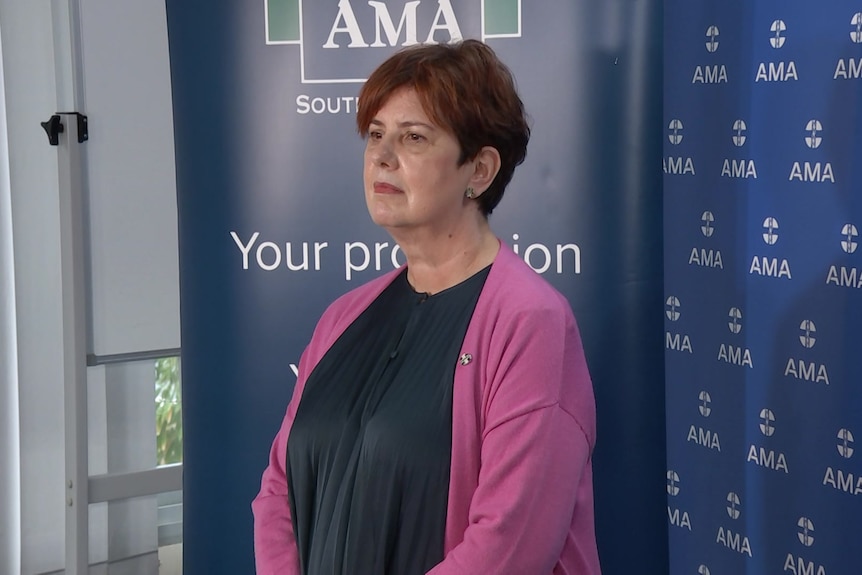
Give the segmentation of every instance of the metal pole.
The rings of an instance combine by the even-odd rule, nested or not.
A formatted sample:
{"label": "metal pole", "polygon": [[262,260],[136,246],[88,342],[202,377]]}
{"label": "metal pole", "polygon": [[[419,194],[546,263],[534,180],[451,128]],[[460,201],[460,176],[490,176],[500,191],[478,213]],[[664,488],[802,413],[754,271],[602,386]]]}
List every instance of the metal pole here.
{"label": "metal pole", "polygon": [[86,180],[82,131],[77,112],[84,113],[80,9],[79,0],[52,0],[52,12],[58,109],[71,111],[60,114],[63,130],[58,136],[60,231],[63,326],[65,447],[65,575],[86,575],[89,571],[89,479],[87,387],[86,357],[89,352],[88,300],[86,272],[85,217],[84,193]]}
{"label": "metal pole", "polygon": [[84,575],[88,573],[89,556],[88,439],[87,388],[87,326],[85,260],[82,145],[79,141],[79,116],[73,113],[60,114],[64,130],[59,135],[58,158],[59,167],[61,268],[63,324],[64,406],[65,423],[66,513],[66,575]]}

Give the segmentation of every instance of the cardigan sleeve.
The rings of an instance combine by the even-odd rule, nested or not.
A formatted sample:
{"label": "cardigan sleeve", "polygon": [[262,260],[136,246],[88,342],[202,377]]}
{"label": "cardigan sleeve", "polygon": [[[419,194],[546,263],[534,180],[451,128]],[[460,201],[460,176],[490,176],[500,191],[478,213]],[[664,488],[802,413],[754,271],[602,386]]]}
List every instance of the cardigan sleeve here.
{"label": "cardigan sleeve", "polygon": [[302,393],[307,357],[307,349],[300,360],[299,377],[280,428],[272,444],[267,467],[263,472],[260,491],[252,503],[254,519],[254,550],[257,575],[301,575],[299,558],[289,505],[286,469],[287,441]]}
{"label": "cardigan sleeve", "polygon": [[477,573],[546,575],[553,571],[565,546],[574,547],[576,573],[590,575],[599,573],[590,556],[590,546],[594,546],[592,527],[581,529],[582,522],[575,517],[581,501],[583,518],[592,523],[591,455],[594,442],[595,409],[592,388],[576,326],[570,311],[553,308],[520,314],[506,329],[501,343],[491,345],[489,362],[494,366],[486,370],[482,398],[480,461],[478,484],[469,503],[468,523],[462,541],[450,550],[443,561],[430,571],[428,575],[472,575]]}

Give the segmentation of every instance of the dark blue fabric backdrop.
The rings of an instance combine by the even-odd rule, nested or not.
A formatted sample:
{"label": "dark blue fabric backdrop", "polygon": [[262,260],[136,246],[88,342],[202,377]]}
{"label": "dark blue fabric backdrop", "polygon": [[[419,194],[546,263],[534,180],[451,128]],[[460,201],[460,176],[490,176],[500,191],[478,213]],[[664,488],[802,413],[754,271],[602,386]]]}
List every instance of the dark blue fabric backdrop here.
{"label": "dark blue fabric backdrop", "polygon": [[667,487],[671,574],[862,574],[862,459],[853,443],[862,431],[862,339],[856,326],[862,315],[862,250],[857,249],[862,213],[862,7],[857,0],[832,1],[694,2],[674,0],[666,1],[664,140],[667,413],[668,455]]}
{"label": "dark blue fabric backdrop", "polygon": [[[295,380],[293,369],[320,313],[336,296],[391,267],[391,240],[370,222],[364,206],[361,175],[362,145],[354,129],[356,82],[395,49],[390,47],[346,48],[351,41],[375,42],[374,13],[368,3],[352,1],[362,39],[338,31],[333,38],[342,47],[323,49],[339,10],[337,1],[167,0],[173,90],[179,202],[185,458],[184,467],[184,572],[190,575],[253,572],[251,500]],[[569,298],[578,317],[595,386],[598,408],[598,442],[594,464],[600,553],[605,573],[666,572],[664,379],[662,347],[662,220],[660,156],[662,70],[661,3],[653,1],[520,3],[516,0],[485,1],[452,1],[453,14],[464,37],[484,37],[513,69],[533,124],[529,155],[491,221],[495,231]],[[416,17],[419,42],[425,40],[442,2],[420,2]],[[435,41],[448,41],[453,24],[440,15]],[[392,20],[398,23],[405,2],[387,2]]]}

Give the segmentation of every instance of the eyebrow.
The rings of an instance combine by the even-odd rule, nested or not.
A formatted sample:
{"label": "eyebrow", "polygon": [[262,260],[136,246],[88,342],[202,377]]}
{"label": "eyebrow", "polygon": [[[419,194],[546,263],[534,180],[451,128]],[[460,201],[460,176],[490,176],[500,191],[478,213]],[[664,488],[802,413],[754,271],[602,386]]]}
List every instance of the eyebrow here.
{"label": "eyebrow", "polygon": [[[406,128],[418,126],[420,127],[424,127],[430,130],[434,130],[437,128],[430,124],[424,122],[414,121],[406,121],[395,124],[399,128]],[[370,125],[384,126],[383,122],[375,118],[371,120]]]}

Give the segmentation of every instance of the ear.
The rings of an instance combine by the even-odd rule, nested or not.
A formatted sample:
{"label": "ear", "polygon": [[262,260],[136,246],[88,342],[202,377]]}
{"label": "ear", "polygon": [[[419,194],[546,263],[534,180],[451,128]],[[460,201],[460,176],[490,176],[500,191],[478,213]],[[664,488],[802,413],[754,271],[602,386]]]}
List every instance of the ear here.
{"label": "ear", "polygon": [[477,197],[486,191],[491,185],[500,169],[501,163],[500,154],[496,148],[489,146],[484,146],[477,154],[473,161],[474,169],[470,179],[470,185],[475,191]]}

